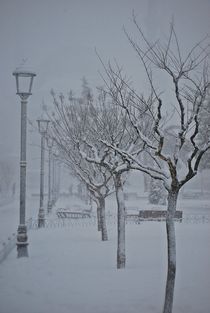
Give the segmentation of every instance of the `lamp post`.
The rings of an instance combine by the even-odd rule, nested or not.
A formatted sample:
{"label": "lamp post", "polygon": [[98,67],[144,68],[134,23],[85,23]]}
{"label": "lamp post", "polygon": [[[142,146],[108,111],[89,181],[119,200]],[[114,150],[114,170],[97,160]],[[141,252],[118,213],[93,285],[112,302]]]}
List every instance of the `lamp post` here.
{"label": "lamp post", "polygon": [[57,182],[57,200],[59,198],[60,192],[61,178],[61,163],[59,160],[58,165],[58,173],[57,177],[58,175]]}
{"label": "lamp post", "polygon": [[52,203],[54,206],[57,200],[57,189],[58,177],[57,173],[58,175],[57,166],[58,157],[59,153],[57,149],[55,152],[54,150],[53,157],[53,163],[52,161],[53,168],[52,172],[53,176],[52,183]]}
{"label": "lamp post", "polygon": [[16,80],[16,85],[17,95],[19,95],[21,100],[21,133],[20,156],[20,207],[19,224],[17,232],[17,257],[28,257],[28,246],[27,227],[25,223],[26,201],[26,144],[27,122],[27,101],[28,97],[32,94],[31,92],[32,88],[33,80],[36,75],[34,72],[23,70],[17,70],[13,72]]}
{"label": "lamp post", "polygon": [[52,158],[52,206],[56,205],[55,204],[55,178],[56,180],[55,173],[55,157],[53,153]]}
{"label": "lamp post", "polygon": [[51,177],[52,163],[51,165],[52,161],[52,149],[54,141],[53,138],[47,137],[47,143],[49,151],[49,162],[48,167],[49,165],[48,172],[48,204],[47,209],[48,213],[50,213],[52,209],[52,186]]}
{"label": "lamp post", "polygon": [[39,131],[41,135],[41,153],[40,172],[40,203],[38,217],[38,227],[44,227],[45,225],[45,221],[44,202],[44,159],[45,141],[45,136],[47,132],[49,121],[50,120],[42,119],[41,118],[37,120],[38,126]]}

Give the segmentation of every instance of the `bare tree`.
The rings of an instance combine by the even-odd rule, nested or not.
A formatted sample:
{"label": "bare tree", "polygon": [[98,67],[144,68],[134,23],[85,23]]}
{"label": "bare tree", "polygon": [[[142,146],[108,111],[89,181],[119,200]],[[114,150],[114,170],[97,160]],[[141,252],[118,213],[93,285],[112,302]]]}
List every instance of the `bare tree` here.
{"label": "bare tree", "polygon": [[85,183],[93,198],[97,206],[98,228],[101,232],[103,241],[108,240],[105,213],[105,199],[113,190],[113,183],[110,182],[112,177],[108,169],[97,163],[92,163],[86,160],[83,156],[80,149],[81,149],[90,156],[91,152],[90,146],[86,144],[88,136],[90,136],[90,125],[93,121],[93,109],[90,98],[88,96],[88,102],[80,101],[82,100],[70,97],[67,101],[62,94],[57,97],[52,91],[52,93],[55,109],[53,113],[49,115],[52,122],[52,131],[50,135],[54,138],[60,151],[60,156],[65,164],[69,167],[80,180]]}
{"label": "bare tree", "polygon": [[[126,260],[125,251],[125,221],[126,217],[123,187],[126,175],[124,174],[130,170],[130,164],[121,159],[121,157],[110,148],[103,143],[103,140],[108,140],[112,143],[116,143],[119,147],[124,146],[128,147],[133,144],[130,134],[125,136],[129,122],[123,110],[109,102],[110,99],[106,99],[105,93],[100,88],[98,98],[93,102],[88,96],[88,102],[80,101],[75,104],[71,101],[71,105],[66,103],[62,94],[57,98],[53,93],[55,108],[55,112],[52,117],[52,123],[54,130],[54,137],[58,144],[64,152],[66,160],[77,166],[85,175],[86,182],[91,193],[95,198],[100,208],[100,218],[103,227],[103,220],[105,220],[105,211],[101,209],[104,208],[104,192],[102,197],[102,190],[108,186],[107,183],[112,176],[116,194],[118,213],[118,238],[117,261],[117,268],[124,268]],[[93,181],[97,178],[102,176],[107,178],[96,183]],[[72,152],[74,156],[72,159]]]}
{"label": "bare tree", "polygon": [[111,179],[111,175],[105,170],[99,166],[85,162],[78,154],[76,158],[72,157],[73,152],[68,153],[67,157],[65,153],[62,148],[62,155],[64,162],[73,172],[86,186],[90,193],[91,197],[96,204],[97,208],[98,231],[101,231],[101,237],[102,241],[108,241],[108,236],[106,223],[105,212],[105,199],[109,196],[112,191],[112,184],[109,183]]}
{"label": "bare tree", "polygon": [[[118,65],[113,66],[109,64],[105,66],[102,61],[106,75],[104,79],[106,92],[112,97],[114,103],[125,111],[136,136],[133,141],[135,146],[141,142],[143,146],[142,153],[137,149],[124,149],[109,141],[103,141],[105,145],[120,155],[124,161],[128,162],[132,168],[148,174],[153,179],[162,181],[167,192],[168,205],[167,210],[166,225],[168,252],[168,266],[163,313],[172,313],[176,268],[176,243],[174,219],[179,191],[186,183],[196,175],[201,161],[206,152],[210,149],[210,140],[209,136],[203,140],[199,140],[199,135],[202,130],[202,112],[205,108],[205,102],[207,98],[207,93],[210,87],[208,62],[209,45],[206,38],[197,43],[184,56],[172,22],[168,38],[163,44],[159,41],[153,43],[148,40],[133,14],[133,21],[140,39],[140,44],[125,31],[126,36],[137,54],[145,71],[149,85],[148,96],[138,95],[122,72]],[[167,98],[160,90],[158,84],[161,80],[161,74],[165,75],[170,83]],[[145,123],[144,117],[147,116],[149,121],[149,130]],[[151,161],[145,164],[143,154]],[[130,91],[130,95],[124,93],[125,87]],[[169,129],[173,129],[173,141]],[[206,112],[209,121],[210,114]],[[174,113],[169,115],[168,110]]]}
{"label": "bare tree", "polygon": [[[106,96],[102,90],[97,103],[91,109],[92,123],[89,125],[90,129],[90,137],[83,138],[83,142],[78,142],[78,148],[81,155],[86,161],[93,164],[102,166],[109,171],[113,178],[114,182],[117,204],[118,237],[117,260],[117,269],[124,268],[126,263],[125,238],[125,227],[126,215],[124,195],[123,188],[126,177],[131,168],[131,164],[129,162],[125,162],[114,150],[103,143],[108,141],[113,144],[115,144],[119,147],[124,147],[132,149],[133,145],[133,139],[135,135],[131,129],[129,133],[130,123],[122,109],[110,102],[111,99],[106,99]],[[139,151],[142,149],[140,144]],[[137,143],[135,147],[137,150]]]}
{"label": "bare tree", "polygon": [[[208,141],[208,140],[210,137],[210,118],[209,120],[210,112],[210,89],[209,87],[206,99],[200,113],[199,118],[199,129],[198,140],[201,145]],[[208,150],[205,154],[201,161],[200,167],[199,167],[201,171],[204,169],[209,169],[210,167],[210,150]]]}

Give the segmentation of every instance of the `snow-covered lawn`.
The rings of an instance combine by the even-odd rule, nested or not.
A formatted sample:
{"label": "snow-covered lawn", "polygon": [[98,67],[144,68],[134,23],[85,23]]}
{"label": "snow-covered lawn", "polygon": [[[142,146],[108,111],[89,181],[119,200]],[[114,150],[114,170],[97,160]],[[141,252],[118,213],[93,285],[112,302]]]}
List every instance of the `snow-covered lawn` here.
{"label": "snow-covered lawn", "polygon": [[[99,234],[94,225],[84,226],[75,225],[71,227],[31,230],[29,234],[29,258],[16,259],[15,249],[0,266],[0,313],[119,313],[161,313],[164,296],[164,288],[166,276],[166,240],[164,223],[152,222],[145,222],[138,225],[132,224],[126,226],[127,238],[126,242],[127,260],[126,270],[116,270],[116,225],[108,225],[110,241],[101,243]],[[177,239],[177,261],[178,265],[175,294],[174,313],[210,313],[210,277],[209,273],[210,261],[210,229],[209,224],[196,224],[176,223]]]}

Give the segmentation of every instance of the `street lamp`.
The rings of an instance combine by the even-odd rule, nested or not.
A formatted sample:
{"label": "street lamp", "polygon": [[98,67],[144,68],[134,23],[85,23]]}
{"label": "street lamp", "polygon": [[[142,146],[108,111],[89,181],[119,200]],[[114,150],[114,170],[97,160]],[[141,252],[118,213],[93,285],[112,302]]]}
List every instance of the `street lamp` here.
{"label": "street lamp", "polygon": [[57,187],[56,192],[57,190],[56,196],[56,200],[58,200],[60,192],[60,185],[61,171],[61,163],[62,162],[58,161],[57,170]]}
{"label": "street lamp", "polygon": [[45,222],[44,203],[44,158],[45,140],[45,136],[47,132],[49,121],[50,120],[42,119],[41,118],[37,120],[38,126],[39,131],[41,135],[41,153],[40,172],[40,204],[38,216],[38,227],[43,227],[45,226]]}
{"label": "street lamp", "polygon": [[20,209],[19,224],[17,232],[17,257],[28,257],[28,246],[27,227],[25,223],[25,219],[26,189],[26,143],[27,121],[27,101],[28,97],[32,94],[32,88],[33,80],[36,75],[34,72],[24,70],[17,70],[13,72],[16,80],[16,85],[17,95],[19,95],[21,100],[21,136],[20,159]]}
{"label": "street lamp", "polygon": [[47,143],[49,151],[49,162],[48,167],[49,165],[48,174],[48,204],[47,209],[48,213],[50,213],[52,209],[52,188],[51,175],[52,165],[51,167],[52,159],[52,149],[54,142],[53,138],[52,138],[48,136],[47,139]]}

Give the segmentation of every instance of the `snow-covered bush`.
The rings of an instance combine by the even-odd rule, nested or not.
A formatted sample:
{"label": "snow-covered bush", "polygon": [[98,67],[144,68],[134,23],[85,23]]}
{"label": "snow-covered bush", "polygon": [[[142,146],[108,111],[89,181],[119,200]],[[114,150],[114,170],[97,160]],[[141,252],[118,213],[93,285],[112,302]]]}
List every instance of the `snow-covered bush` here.
{"label": "snow-covered bush", "polygon": [[166,192],[164,187],[162,183],[154,179],[151,179],[150,186],[149,194],[148,199],[149,199],[149,203],[154,204],[165,205],[166,203]]}

